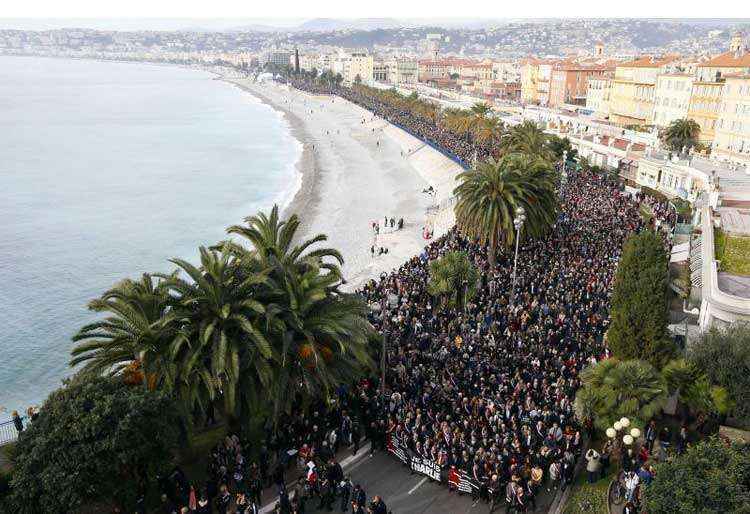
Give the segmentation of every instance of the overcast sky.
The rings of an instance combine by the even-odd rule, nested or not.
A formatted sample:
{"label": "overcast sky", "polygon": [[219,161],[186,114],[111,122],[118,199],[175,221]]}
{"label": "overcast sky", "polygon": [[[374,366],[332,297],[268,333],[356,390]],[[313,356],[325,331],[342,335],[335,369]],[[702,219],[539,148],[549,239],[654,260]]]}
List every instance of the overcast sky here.
{"label": "overcast sky", "polygon": [[[740,16],[750,16],[747,0],[714,0],[707,2],[684,0],[538,0],[526,2],[511,0],[294,0],[22,0],[4,0],[0,9],[0,27],[20,26],[25,24],[12,18],[35,18],[37,24],[54,24],[49,18],[162,18],[149,23],[142,20],[120,20],[120,25],[127,24],[127,28],[183,28],[185,19],[214,19],[219,25],[227,21],[231,27],[237,18],[251,19],[255,22],[277,26],[290,26],[311,18],[365,18],[380,17],[403,18],[513,18],[548,17],[659,17],[679,18],[690,17],[730,18]],[[100,25],[106,21],[82,20],[78,26]],[[170,20],[181,18],[180,26],[170,27]]]}

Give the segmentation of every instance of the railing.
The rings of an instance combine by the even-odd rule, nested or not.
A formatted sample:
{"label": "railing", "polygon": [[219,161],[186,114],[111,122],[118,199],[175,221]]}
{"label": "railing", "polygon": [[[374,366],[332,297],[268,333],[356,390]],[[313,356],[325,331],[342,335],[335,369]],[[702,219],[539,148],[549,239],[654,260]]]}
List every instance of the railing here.
{"label": "railing", "polygon": [[384,119],[393,125],[403,130],[432,148],[439,152],[459,165],[465,170],[469,170],[470,166],[465,163],[462,159],[433,142],[415,133],[406,127],[394,121],[391,121],[386,118]]}
{"label": "railing", "polygon": [[[4,422],[0,422],[0,446],[7,444],[14,441],[18,438],[18,432],[13,421],[9,420]],[[21,417],[22,421],[25,421],[26,417]]]}

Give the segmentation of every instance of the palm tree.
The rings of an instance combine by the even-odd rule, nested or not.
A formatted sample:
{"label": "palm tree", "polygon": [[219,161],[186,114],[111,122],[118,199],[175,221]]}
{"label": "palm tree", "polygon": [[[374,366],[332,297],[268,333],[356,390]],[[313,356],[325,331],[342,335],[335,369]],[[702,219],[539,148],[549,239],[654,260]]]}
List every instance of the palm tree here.
{"label": "palm tree", "polygon": [[285,221],[279,218],[278,209],[275,205],[270,214],[261,213],[246,219],[247,226],[233,226],[228,229],[229,233],[240,235],[250,241],[252,249],[246,251],[255,255],[268,272],[264,298],[273,305],[272,320],[268,327],[268,337],[279,360],[274,370],[271,400],[275,420],[298,396],[307,399],[325,397],[333,388],[359,375],[364,368],[372,365],[367,349],[370,341],[374,336],[374,330],[367,320],[366,305],[353,296],[341,293],[339,287],[343,280],[340,268],[344,258],[333,248],[312,248],[317,244],[326,241],[327,237],[321,234],[295,245],[299,221],[295,214]]}
{"label": "palm tree", "polygon": [[271,387],[274,420],[278,421],[280,413],[289,411],[295,399],[300,398],[304,401],[328,397],[338,385],[350,383],[373,365],[367,346],[375,336],[374,330],[367,320],[367,307],[363,301],[352,295],[333,292],[332,287],[338,279],[330,273],[322,273],[318,266],[311,265],[302,274],[289,270],[277,287],[274,297],[279,307],[271,338],[279,360]]}
{"label": "palm tree", "polygon": [[430,263],[430,280],[428,284],[428,292],[434,296],[438,296],[456,304],[463,311],[467,300],[474,294],[478,277],[478,273],[470,261],[466,252],[458,251],[453,251],[447,253],[440,258]]}
{"label": "palm tree", "polygon": [[462,137],[466,137],[471,133],[472,118],[467,110],[451,108],[444,110],[442,118],[442,125],[456,134]]}
{"label": "palm tree", "polygon": [[[272,378],[274,351],[264,332],[274,307],[263,302],[261,291],[267,280],[267,272],[258,261],[253,269],[248,262],[235,256],[227,248],[220,251],[200,247],[200,267],[181,259],[171,260],[189,279],[174,275],[167,281],[172,299],[173,309],[181,327],[180,333],[173,344],[172,353],[180,364],[180,374],[177,387],[189,391],[189,381],[197,376],[206,379],[205,388],[208,393],[221,388],[226,413],[232,416],[253,409],[260,401]],[[184,393],[196,398],[194,391]]]}
{"label": "palm tree", "polygon": [[622,417],[628,417],[634,425],[642,428],[662,409],[667,397],[667,386],[665,380],[653,366],[645,361],[636,360],[620,361],[616,359],[607,359],[584,369],[581,374],[582,387],[578,392],[575,403],[576,412],[593,412],[594,423],[600,430],[604,430]]}
{"label": "palm tree", "polygon": [[480,143],[486,146],[490,146],[499,141],[503,133],[504,126],[502,122],[496,118],[485,118],[473,128],[473,132],[475,140]]}
{"label": "palm tree", "polygon": [[278,205],[274,205],[269,216],[262,212],[244,219],[248,225],[232,225],[226,231],[231,234],[237,234],[248,240],[264,265],[268,267],[274,267],[277,263],[285,266],[301,267],[312,262],[327,270],[341,279],[342,275],[340,267],[343,263],[343,257],[338,250],[331,248],[320,248],[307,252],[311,247],[327,240],[327,235],[319,234],[294,246],[295,236],[301,222],[295,213],[287,220],[280,220]]}
{"label": "palm tree", "polygon": [[555,189],[555,181],[550,164],[542,159],[527,156],[511,154],[496,160],[491,158],[479,164],[476,169],[461,173],[458,177],[459,185],[453,190],[458,199],[455,209],[458,228],[467,236],[479,239],[480,243],[488,245],[488,259],[490,264],[494,269],[497,245],[501,242],[510,247],[515,240],[514,217],[517,208],[523,207],[526,212],[527,220],[523,227],[523,233],[536,237],[542,235],[555,222],[557,199]]}
{"label": "palm tree", "polygon": [[686,118],[674,120],[661,134],[661,138],[665,145],[671,150],[675,152],[682,152],[684,148],[690,149],[694,147],[698,144],[698,140],[701,130],[700,126],[695,120]]}
{"label": "palm tree", "polygon": [[120,282],[97,299],[89,302],[89,309],[98,313],[110,313],[105,319],[83,326],[73,337],[73,341],[78,343],[72,351],[71,368],[84,363],[82,372],[96,374],[116,374],[131,371],[145,374],[147,380],[142,381],[152,388],[164,379],[171,369],[168,363],[167,350],[176,332],[173,316],[168,312],[169,298],[165,281],[146,273],[137,281],[127,279]]}
{"label": "palm tree", "polygon": [[550,162],[554,162],[555,157],[548,144],[548,137],[536,124],[530,121],[526,121],[511,128],[503,142],[503,149],[504,153],[522,153],[527,155],[540,157]]}
{"label": "palm tree", "polygon": [[[670,394],[676,394],[680,403],[694,413],[713,413],[726,414],[731,408],[731,403],[726,400],[727,394],[726,390],[719,386],[711,386],[705,373],[703,373],[697,365],[684,359],[675,359],[667,364],[661,372],[665,380]],[[683,411],[683,418],[687,419],[688,413]]]}

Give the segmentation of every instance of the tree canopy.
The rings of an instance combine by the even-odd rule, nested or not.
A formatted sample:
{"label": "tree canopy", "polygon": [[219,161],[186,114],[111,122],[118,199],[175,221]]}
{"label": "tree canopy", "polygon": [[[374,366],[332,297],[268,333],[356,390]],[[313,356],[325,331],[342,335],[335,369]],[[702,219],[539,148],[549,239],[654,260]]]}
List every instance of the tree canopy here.
{"label": "tree canopy", "polygon": [[667,397],[667,386],[665,380],[655,368],[647,362],[638,360],[620,361],[616,359],[607,359],[584,369],[581,374],[582,388],[578,391],[574,405],[577,417],[582,421],[593,421],[594,425],[602,431],[624,416],[629,418],[635,426],[642,428],[660,411]]}
{"label": "tree canopy", "polygon": [[664,144],[671,150],[675,152],[682,152],[683,148],[689,149],[694,147],[698,144],[698,140],[701,130],[700,125],[693,119],[684,118],[675,120],[667,127],[662,131],[661,138]]}
{"label": "tree canopy", "polygon": [[612,323],[607,335],[609,346],[615,356],[623,360],[634,359],[644,359],[660,369],[673,357],[675,347],[667,332],[668,318],[668,278],[667,257],[663,242],[657,234],[649,229],[631,236],[625,244],[617,269],[613,291],[611,313]]}
{"label": "tree canopy", "polygon": [[700,340],[690,345],[688,352],[688,360],[696,365],[705,374],[712,385],[720,386],[727,390],[734,406],[733,413],[745,423],[750,423],[750,325],[742,323],[736,323],[723,329],[714,327],[702,335]]}
{"label": "tree canopy", "polygon": [[521,154],[509,154],[497,160],[491,158],[478,164],[476,169],[461,173],[458,177],[459,184],[454,191],[458,199],[455,210],[458,228],[469,237],[475,237],[488,246],[488,261],[494,266],[496,249],[501,244],[509,247],[514,243],[516,236],[513,220],[519,207],[525,209],[526,219],[521,233],[533,237],[540,237],[550,228],[556,219],[557,197],[554,174],[548,161],[533,155]]}
{"label": "tree canopy", "polygon": [[650,485],[645,486],[644,494],[646,510],[651,514],[694,513],[746,513],[750,511],[750,446],[736,443],[730,444],[716,438],[712,438],[687,449],[685,453],[655,466],[656,475]]}
{"label": "tree canopy", "polygon": [[126,385],[122,379],[86,375],[76,377],[51,394],[42,406],[38,417],[19,437],[14,458],[10,500],[15,512],[22,514],[38,514],[42,512],[72,512],[82,505],[92,502],[113,500],[121,506],[132,508],[138,487],[171,462],[170,450],[176,445],[178,422],[172,399],[166,394]]}

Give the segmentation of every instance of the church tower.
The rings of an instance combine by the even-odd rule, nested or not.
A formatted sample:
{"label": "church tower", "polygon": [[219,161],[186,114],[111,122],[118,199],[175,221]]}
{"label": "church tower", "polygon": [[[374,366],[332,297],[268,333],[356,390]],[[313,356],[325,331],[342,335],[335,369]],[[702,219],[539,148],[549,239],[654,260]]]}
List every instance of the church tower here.
{"label": "church tower", "polygon": [[744,34],[740,31],[736,31],[733,35],[730,42],[730,46],[729,51],[735,55],[738,56],[744,53],[746,50],[744,38]]}

